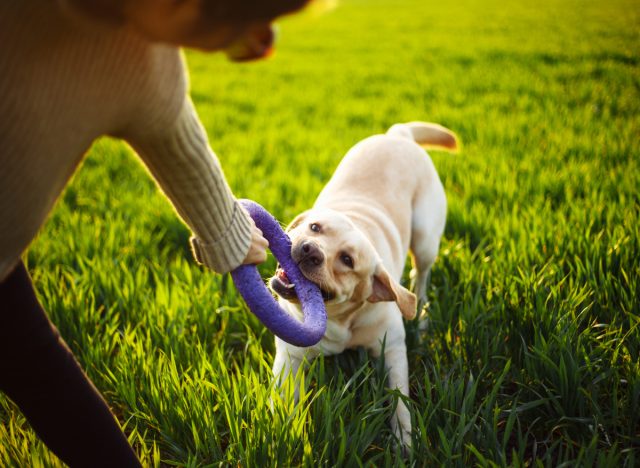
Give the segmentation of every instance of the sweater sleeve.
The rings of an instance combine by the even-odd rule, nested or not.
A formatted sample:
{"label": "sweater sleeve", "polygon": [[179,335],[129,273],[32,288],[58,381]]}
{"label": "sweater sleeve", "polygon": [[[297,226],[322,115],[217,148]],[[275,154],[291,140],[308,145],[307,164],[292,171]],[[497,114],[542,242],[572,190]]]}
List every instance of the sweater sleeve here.
{"label": "sweater sleeve", "polygon": [[205,131],[200,122],[190,98],[185,98],[174,124],[160,132],[127,138],[128,142],[140,156],[181,217],[194,233],[191,242],[194,255],[197,261],[220,273],[228,272],[241,264],[248,252],[251,239],[251,219],[238,203],[226,181],[219,161],[209,146]]}

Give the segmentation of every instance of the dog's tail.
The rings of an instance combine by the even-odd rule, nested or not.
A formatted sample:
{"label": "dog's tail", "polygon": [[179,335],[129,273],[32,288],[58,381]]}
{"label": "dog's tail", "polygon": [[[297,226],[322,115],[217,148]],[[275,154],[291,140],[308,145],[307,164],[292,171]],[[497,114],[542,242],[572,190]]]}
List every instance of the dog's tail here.
{"label": "dog's tail", "polygon": [[395,124],[388,130],[387,135],[398,137],[408,138],[414,141],[424,148],[440,148],[456,152],[459,147],[458,141],[456,136],[453,132],[442,126],[434,123],[418,122],[408,122],[410,123]]}

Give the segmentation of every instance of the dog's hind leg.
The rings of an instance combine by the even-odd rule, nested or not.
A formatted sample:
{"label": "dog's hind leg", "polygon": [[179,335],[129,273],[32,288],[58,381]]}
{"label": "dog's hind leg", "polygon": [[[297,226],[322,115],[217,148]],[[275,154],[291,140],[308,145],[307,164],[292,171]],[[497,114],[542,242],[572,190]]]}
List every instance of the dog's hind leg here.
{"label": "dog's hind leg", "polygon": [[434,256],[432,261],[425,260],[425,257],[420,257],[419,261],[414,253],[412,259],[413,266],[410,275],[411,284],[410,287],[412,291],[417,297],[417,304],[418,316],[427,302],[427,294],[430,278],[431,268],[435,260]]}
{"label": "dog's hind leg", "polygon": [[415,265],[410,272],[410,285],[411,291],[417,296],[417,306],[418,316],[420,312],[427,303],[427,293],[430,282],[430,267],[420,269]]}
{"label": "dog's hind leg", "polygon": [[415,199],[413,208],[410,250],[412,261],[411,282],[411,288],[418,300],[418,313],[422,310],[427,301],[427,293],[431,270],[437,256],[446,219],[446,198],[440,181],[436,179],[436,183],[432,183],[418,194]]}

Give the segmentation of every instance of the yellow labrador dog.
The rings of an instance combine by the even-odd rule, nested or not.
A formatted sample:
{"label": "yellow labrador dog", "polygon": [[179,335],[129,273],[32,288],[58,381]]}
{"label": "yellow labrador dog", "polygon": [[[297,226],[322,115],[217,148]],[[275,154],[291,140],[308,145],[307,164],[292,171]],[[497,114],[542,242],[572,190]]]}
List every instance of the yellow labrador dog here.
{"label": "yellow labrador dog", "polygon": [[[280,382],[291,373],[295,375],[303,360],[320,355],[338,354],[348,348],[363,346],[375,357],[379,356],[384,342],[384,353],[390,385],[408,396],[409,391],[405,333],[402,318],[415,318],[417,301],[425,302],[430,269],[436,258],[446,219],[446,199],[444,190],[433,163],[421,146],[438,147],[453,150],[457,148],[456,136],[444,127],[431,123],[413,122],[395,125],[384,135],[377,135],[359,142],[346,155],[311,209],[297,216],[287,229],[292,241],[292,255],[306,277],[320,286],[325,300],[328,317],[327,333],[318,344],[309,348],[298,348],[276,338],[276,353],[273,368],[274,376]],[[283,271],[279,269],[269,283],[278,296],[280,305],[291,314],[303,318],[294,289]],[[400,400],[391,422],[394,433],[407,447],[411,444],[411,423],[409,411]],[[408,251],[412,259],[413,294],[399,284]]]}

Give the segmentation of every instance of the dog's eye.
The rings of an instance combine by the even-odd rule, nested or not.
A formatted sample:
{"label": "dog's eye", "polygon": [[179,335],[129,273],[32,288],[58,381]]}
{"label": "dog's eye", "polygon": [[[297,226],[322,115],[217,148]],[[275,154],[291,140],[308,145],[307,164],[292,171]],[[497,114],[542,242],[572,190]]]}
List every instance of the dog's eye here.
{"label": "dog's eye", "polygon": [[354,268],[354,265],[352,257],[351,257],[347,254],[342,254],[340,258],[343,263],[344,264],[348,267],[350,268]]}
{"label": "dog's eye", "polygon": [[312,231],[318,233],[322,230],[321,229],[319,225],[315,223],[311,223],[309,227],[311,230]]}

